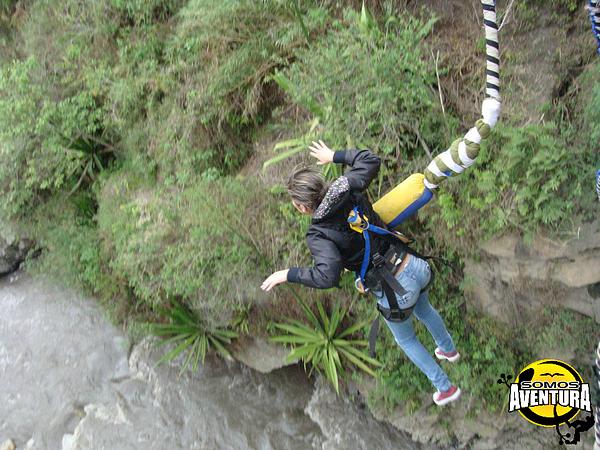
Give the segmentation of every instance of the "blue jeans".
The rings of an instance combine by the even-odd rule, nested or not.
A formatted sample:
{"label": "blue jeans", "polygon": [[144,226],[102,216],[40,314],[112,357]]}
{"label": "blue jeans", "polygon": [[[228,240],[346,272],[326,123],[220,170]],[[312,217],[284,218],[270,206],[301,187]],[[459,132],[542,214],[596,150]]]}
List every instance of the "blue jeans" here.
{"label": "blue jeans", "polygon": [[[400,308],[407,308],[414,305],[414,314],[426,327],[434,339],[438,347],[445,352],[455,352],[455,346],[439,314],[430,304],[427,292],[420,293],[421,289],[430,281],[431,271],[429,265],[426,261],[411,255],[406,267],[395,277],[407,292],[402,296],[397,295],[397,300]],[[442,392],[452,387],[448,377],[428,351],[421,343],[416,336],[411,318],[401,322],[394,322],[386,321],[397,343],[409,358],[429,379],[436,389]],[[379,304],[389,309],[388,301],[382,291],[373,291]]]}

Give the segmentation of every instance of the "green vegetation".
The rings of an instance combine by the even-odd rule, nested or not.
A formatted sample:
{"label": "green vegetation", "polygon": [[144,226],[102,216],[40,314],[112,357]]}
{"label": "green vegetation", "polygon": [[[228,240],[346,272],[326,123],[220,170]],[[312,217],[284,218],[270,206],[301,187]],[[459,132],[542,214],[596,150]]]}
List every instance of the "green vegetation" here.
{"label": "green vegetation", "polygon": [[[211,346],[218,350],[237,334],[265,335],[281,330],[289,335],[277,339],[297,345],[293,353],[326,375],[337,388],[339,376],[353,368],[376,372],[379,381],[371,400],[392,407],[404,404],[417,407],[431,387],[384,331],[379,351],[381,368],[365,357],[360,332],[374,311],[370,301],[326,307],[333,297],[349,299],[354,293],[348,276],[341,291],[320,293],[301,290],[301,304],[285,289],[266,297],[257,286],[271,270],[310,262],[303,237],[310,218],[297,215],[284,190],[270,179],[281,179],[280,166],[267,164],[262,182],[257,174],[266,157],[255,144],[264,137],[283,151],[272,161],[292,165],[289,156],[303,149],[308,139],[321,138],[333,147],[371,147],[383,158],[385,167],[371,191],[375,197],[412,172],[423,169],[432,155],[442,151],[460,132],[454,104],[439,105],[436,72],[428,51],[436,21],[425,12],[419,20],[392,2],[377,2],[377,17],[332,1],[288,0],[30,0],[19,2],[0,2],[2,37],[0,44],[0,211],[23,225],[41,247],[43,256],[29,265],[80,286],[99,297],[116,319],[132,328],[150,322],[161,324],[153,330],[178,342],[166,359],[185,353],[185,366],[195,367]],[[449,373],[472,397],[471,410],[501,408],[495,376],[515,371],[537,354],[542,342],[567,324],[564,313],[556,311],[529,330],[508,330],[467,307],[462,298],[461,254],[476,254],[478,241],[507,230],[530,236],[540,230],[558,233],[591,216],[594,194],[591,187],[600,137],[600,64],[595,62],[545,112],[545,123],[514,124],[508,115],[483,147],[477,164],[458,179],[449,181],[411,229],[420,245],[452,261],[455,270],[442,269],[431,297],[440,308],[469,363],[452,366]],[[543,2],[533,0],[515,14],[520,21]],[[308,323],[282,324],[289,317],[298,317],[304,312]],[[561,0],[557,8],[572,11],[576,2]],[[418,334],[430,345],[425,331],[417,325]],[[464,80],[476,80],[479,89],[480,78],[468,73]],[[318,314],[305,306],[317,302]],[[575,334],[573,346],[585,337]],[[590,325],[573,317],[586,330]],[[341,169],[329,167],[331,177]]]}
{"label": "green vegetation", "polygon": [[217,328],[213,329],[207,328],[198,315],[184,306],[176,304],[164,313],[170,318],[170,323],[153,324],[151,330],[154,335],[164,339],[158,342],[160,346],[169,345],[173,347],[160,359],[159,363],[171,361],[183,354],[186,355],[180,370],[180,374],[189,367],[193,371],[197,370],[200,360],[203,364],[207,353],[210,348],[215,348],[220,355],[227,357],[232,357],[226,347],[238,334],[230,330]]}
{"label": "green vegetation", "polygon": [[[583,97],[583,101],[577,102],[578,97],[574,96],[573,104],[569,105],[572,112],[576,117],[579,123],[585,145],[589,149],[597,152],[600,139],[600,99],[600,64],[594,64],[587,72],[582,75],[582,81],[581,92],[579,95]],[[598,164],[600,156],[596,155],[596,161],[593,162]]]}
{"label": "green vegetation", "polygon": [[514,14],[519,27],[528,30],[532,30],[541,22],[549,22],[565,26],[569,21],[583,2],[576,0],[558,0],[551,2],[547,2],[543,0],[526,0],[514,3]]}
{"label": "green vegetation", "polygon": [[244,307],[258,296],[261,275],[268,270],[274,253],[283,249],[265,245],[264,229],[275,230],[269,236],[274,239],[282,237],[283,230],[278,230],[282,221],[276,203],[258,183],[225,177],[217,180],[198,180],[194,186],[181,190],[159,189],[133,185],[119,172],[108,180],[99,198],[100,204],[97,215],[99,233],[105,238],[105,251],[110,261],[110,269],[125,278],[135,297],[153,309],[169,301],[182,299],[188,307],[201,313],[206,320],[221,324],[229,320],[232,313]]}
{"label": "green vegetation", "polygon": [[[453,235],[445,244],[466,249],[475,249],[475,243],[482,238],[487,238],[507,230],[517,230],[529,237],[543,227],[557,229],[569,217],[591,215],[594,207],[593,198],[584,194],[589,192],[590,172],[594,166],[593,153],[563,138],[553,123],[542,125],[530,125],[518,128],[499,124],[488,142],[482,145],[483,149],[474,167],[463,176],[469,180],[453,184],[449,191],[441,192],[438,198],[439,208],[432,219],[442,220]],[[464,217],[467,210],[476,212]]]}
{"label": "green vegetation", "polygon": [[0,116],[3,126],[0,132],[2,162],[0,166],[0,184],[3,190],[0,207],[10,215],[21,214],[47,195],[56,194],[65,188],[71,190],[78,188],[85,180],[94,181],[98,170],[103,169],[111,157],[112,146],[104,142],[104,120],[109,113],[98,106],[94,98],[89,92],[73,91],[58,100],[53,100],[50,87],[43,85],[44,74],[40,63],[33,56],[23,61],[17,61],[5,67],[0,73]]}
{"label": "green vegetation", "polygon": [[364,349],[369,345],[366,340],[353,338],[354,334],[361,330],[368,324],[369,320],[358,322],[344,329],[341,328],[348,310],[342,309],[339,302],[334,305],[330,314],[326,312],[321,302],[317,300],[318,315],[315,315],[312,311],[303,301],[299,299],[309,326],[297,320],[288,320],[287,324],[274,324],[275,328],[285,332],[286,334],[273,337],[271,341],[292,345],[294,348],[288,356],[289,361],[302,360],[305,366],[309,364],[320,373],[324,373],[335,389],[339,394],[339,378],[344,375],[344,369],[351,364],[370,375],[375,376],[375,374],[369,365],[377,367],[379,363],[368,355]]}
{"label": "green vegetation", "polygon": [[411,160],[419,156],[426,157],[423,147],[440,150],[447,137],[440,107],[436,102],[432,87],[436,78],[419,44],[431,31],[434,20],[424,23],[412,17],[390,15],[383,18],[380,26],[364,10],[362,15],[348,9],[343,19],[332,22],[332,30],[309,48],[300,50],[295,61],[275,78],[291,100],[318,121],[321,138],[335,147],[352,146],[371,148],[388,157],[391,165],[397,167],[398,158]]}
{"label": "green vegetation", "polygon": [[[431,74],[418,51],[407,51],[417,48],[417,44],[432,28],[406,19],[393,25],[388,35],[384,35],[377,30],[361,29],[359,23],[350,27],[335,23],[336,31],[327,35],[321,45],[314,49],[305,50],[286,73],[293,86],[290,92],[294,101],[300,105],[319,105],[319,112],[324,130],[323,137],[337,145],[344,145],[349,135],[360,145],[368,145],[389,154],[402,150],[413,150],[415,130],[411,122],[423,112],[426,120],[435,117],[430,111],[432,104],[427,86],[432,83]],[[336,77],[328,70],[324,72],[323,67],[334,67]],[[356,22],[358,17],[350,14],[351,23]],[[408,83],[410,88],[398,89]],[[430,123],[417,127],[426,129]],[[398,99],[398,93],[404,96]],[[436,136],[431,136],[432,143]],[[368,71],[360,70],[369,67]]]}
{"label": "green vegetation", "polygon": [[[431,303],[436,307],[442,316],[462,356],[462,362],[443,365],[451,380],[461,387],[468,397],[476,400],[472,406],[471,415],[483,409],[489,412],[499,411],[506,398],[495,382],[500,373],[514,373],[529,363],[534,353],[531,342],[524,338],[523,334],[475,311],[468,309],[460,288],[443,285],[457,276],[452,274],[453,269],[444,265],[438,265],[436,274],[437,278],[429,293]],[[398,405],[405,405],[409,411],[417,410],[424,398],[430,398],[432,391],[430,382],[407,358],[399,349],[389,332],[381,332],[382,338],[378,344],[378,357],[384,364],[380,374],[380,383],[371,394],[370,402],[381,404],[390,409]],[[414,321],[415,329],[418,337],[427,348],[435,348],[435,343],[425,327],[419,321]]]}

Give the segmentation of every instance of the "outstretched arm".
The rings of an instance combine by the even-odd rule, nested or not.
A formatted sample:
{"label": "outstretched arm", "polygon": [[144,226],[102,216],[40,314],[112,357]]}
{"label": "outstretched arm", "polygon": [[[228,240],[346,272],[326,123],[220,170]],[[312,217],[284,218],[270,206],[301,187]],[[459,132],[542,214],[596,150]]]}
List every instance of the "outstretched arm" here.
{"label": "outstretched arm", "polygon": [[369,150],[350,150],[334,151],[330,149],[321,141],[317,142],[313,142],[310,147],[311,155],[317,159],[319,164],[326,164],[332,162],[348,165],[350,168],[344,175],[348,180],[350,189],[360,191],[365,190],[373,179],[377,176],[381,163],[381,159]]}
{"label": "outstretched arm", "polygon": [[337,286],[343,269],[343,261],[339,251],[335,243],[318,235],[313,235],[309,234],[307,238],[308,245],[314,261],[313,267],[295,268],[290,268],[287,277],[287,281],[304,285],[310,287],[320,289],[325,289]]}
{"label": "outstretched arm", "polygon": [[286,281],[301,284],[310,287],[320,289],[327,289],[338,285],[343,267],[342,258],[336,246],[332,241],[316,235],[312,236],[308,235],[308,243],[314,262],[313,267],[295,267],[275,272],[264,281],[261,287],[264,291],[269,291],[277,285]]}

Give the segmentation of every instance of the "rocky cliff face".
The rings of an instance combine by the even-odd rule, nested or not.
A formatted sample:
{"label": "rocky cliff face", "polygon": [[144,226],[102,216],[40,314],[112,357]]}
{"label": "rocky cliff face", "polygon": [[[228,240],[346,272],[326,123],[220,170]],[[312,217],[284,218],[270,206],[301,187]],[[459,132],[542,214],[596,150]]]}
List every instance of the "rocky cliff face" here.
{"label": "rocky cliff face", "polygon": [[195,372],[180,372],[182,359],[168,364],[157,364],[165,349],[158,349],[150,338],[132,346],[121,331],[105,319],[99,306],[92,301],[43,277],[17,273],[0,281],[0,450],[39,450],[43,449],[82,450],[100,449],[123,450],[253,449],[326,450],[351,449],[419,449],[407,435],[376,421],[366,409],[336,395],[327,383],[321,381],[313,385],[299,366],[273,370],[280,364],[268,342],[248,342],[244,357],[262,370],[274,371],[266,376],[237,362],[210,357]]}
{"label": "rocky cliff face", "polygon": [[508,235],[492,239],[481,246],[481,260],[468,260],[464,271],[472,278],[466,290],[470,301],[483,311],[508,323],[519,323],[530,318],[532,313],[544,306],[559,306],[573,310],[591,317],[600,323],[600,219],[580,227],[576,235],[564,240],[551,239],[542,235],[537,236],[529,246],[518,235]]}
{"label": "rocky cliff face", "polygon": [[13,226],[6,221],[0,220],[0,276],[2,276],[12,272],[17,269],[19,265],[23,262],[26,256],[33,246],[33,242],[29,239],[23,237],[18,234]]}

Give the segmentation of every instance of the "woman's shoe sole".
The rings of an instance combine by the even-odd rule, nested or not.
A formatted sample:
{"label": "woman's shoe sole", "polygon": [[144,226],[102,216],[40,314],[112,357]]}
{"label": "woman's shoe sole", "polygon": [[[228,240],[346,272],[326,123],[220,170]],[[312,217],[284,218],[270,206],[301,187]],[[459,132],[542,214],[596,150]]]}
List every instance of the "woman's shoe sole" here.
{"label": "woman's shoe sole", "polygon": [[450,362],[455,362],[459,360],[460,358],[460,353],[457,353],[455,356],[451,357],[447,357],[443,355],[438,354],[436,350],[434,353],[437,359],[440,360],[447,360]]}
{"label": "woman's shoe sole", "polygon": [[461,393],[460,387],[459,389],[458,387],[457,390],[452,396],[448,397],[443,400],[439,402],[437,402],[434,398],[434,403],[439,406],[443,406],[451,402],[455,401],[460,397]]}

